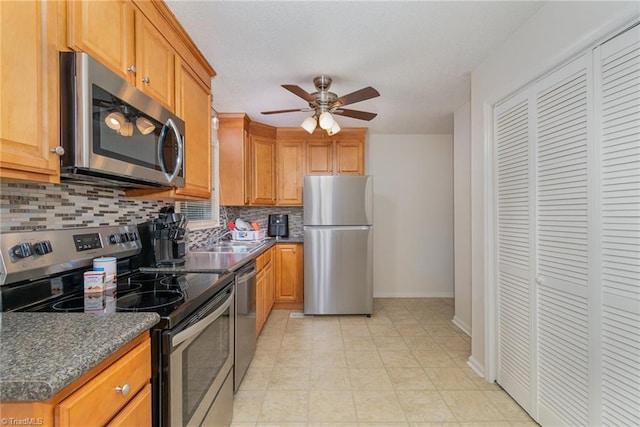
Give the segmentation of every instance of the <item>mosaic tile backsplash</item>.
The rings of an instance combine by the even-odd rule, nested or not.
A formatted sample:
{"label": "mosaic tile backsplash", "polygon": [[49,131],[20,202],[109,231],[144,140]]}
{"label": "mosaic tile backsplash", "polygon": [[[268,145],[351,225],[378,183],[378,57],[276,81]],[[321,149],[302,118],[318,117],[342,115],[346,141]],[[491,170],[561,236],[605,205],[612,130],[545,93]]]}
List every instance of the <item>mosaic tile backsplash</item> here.
{"label": "mosaic tile backsplash", "polygon": [[[0,233],[10,232],[69,228],[94,227],[107,225],[136,224],[155,217],[163,206],[174,204],[171,200],[142,199],[126,197],[122,190],[67,183],[55,184],[47,184],[0,181]],[[204,245],[226,229],[226,223],[239,217],[245,220],[258,222],[262,227],[266,227],[269,213],[289,214],[290,235],[295,236],[302,235],[302,208],[262,207],[221,207],[221,223],[225,227],[190,231],[188,237],[190,249]]]}

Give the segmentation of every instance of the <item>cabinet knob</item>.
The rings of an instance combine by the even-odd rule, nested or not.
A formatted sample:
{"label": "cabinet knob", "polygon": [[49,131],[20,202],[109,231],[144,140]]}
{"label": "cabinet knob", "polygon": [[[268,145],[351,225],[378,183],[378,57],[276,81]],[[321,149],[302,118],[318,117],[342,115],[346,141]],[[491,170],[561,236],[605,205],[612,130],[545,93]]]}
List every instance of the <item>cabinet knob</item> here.
{"label": "cabinet knob", "polygon": [[149,84],[150,82],[150,80],[148,76],[147,76],[143,78],[142,81],[144,83]]}
{"label": "cabinet knob", "polygon": [[65,151],[63,147],[61,146],[56,146],[56,147],[51,149],[50,151],[53,153],[57,154],[57,155],[61,156],[65,154]]}
{"label": "cabinet knob", "polygon": [[132,65],[132,66],[127,67],[127,71],[131,72],[135,74],[137,70],[135,66],[136,65]]}
{"label": "cabinet knob", "polygon": [[125,396],[129,393],[130,389],[130,385],[127,383],[126,383],[122,386],[117,386],[115,389],[116,393],[120,393],[124,396]]}

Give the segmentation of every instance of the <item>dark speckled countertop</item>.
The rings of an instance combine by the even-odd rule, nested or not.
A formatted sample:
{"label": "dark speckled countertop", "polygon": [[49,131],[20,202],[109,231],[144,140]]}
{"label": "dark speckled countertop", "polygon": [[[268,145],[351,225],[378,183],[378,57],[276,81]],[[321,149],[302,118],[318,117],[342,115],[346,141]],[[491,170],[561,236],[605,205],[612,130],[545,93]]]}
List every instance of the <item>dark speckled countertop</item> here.
{"label": "dark speckled countertop", "polygon": [[186,262],[183,266],[169,267],[141,267],[140,271],[146,272],[179,273],[213,273],[222,274],[236,271],[237,270],[251,260],[255,258],[277,243],[303,243],[303,236],[292,236],[288,238],[273,238],[263,241],[263,245],[251,252],[210,252],[205,249],[190,250],[186,256]]}
{"label": "dark speckled countertop", "polygon": [[155,325],[160,319],[157,313],[124,313],[102,314],[76,313],[0,313],[0,401],[40,401],[48,399],[108,357],[124,345]]}

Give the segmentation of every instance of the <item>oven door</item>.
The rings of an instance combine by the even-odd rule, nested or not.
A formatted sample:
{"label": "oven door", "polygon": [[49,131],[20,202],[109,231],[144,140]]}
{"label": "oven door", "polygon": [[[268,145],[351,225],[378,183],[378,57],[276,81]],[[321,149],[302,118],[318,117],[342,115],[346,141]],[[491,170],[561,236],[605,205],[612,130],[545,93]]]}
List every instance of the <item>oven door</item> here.
{"label": "oven door", "polygon": [[[170,421],[162,424],[174,426],[200,426],[217,397],[227,377],[232,370],[234,353],[233,345],[234,333],[234,287],[232,283],[222,291],[201,309],[172,330],[164,332],[163,341],[170,346],[169,365],[169,400],[168,405]],[[222,395],[220,399],[225,400]]]}

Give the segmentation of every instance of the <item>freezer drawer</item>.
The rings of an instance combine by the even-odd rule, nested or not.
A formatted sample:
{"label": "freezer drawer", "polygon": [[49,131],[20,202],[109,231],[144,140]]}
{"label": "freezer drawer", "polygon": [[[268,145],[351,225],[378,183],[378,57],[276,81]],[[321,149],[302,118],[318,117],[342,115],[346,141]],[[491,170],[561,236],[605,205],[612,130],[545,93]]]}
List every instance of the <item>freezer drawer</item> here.
{"label": "freezer drawer", "polygon": [[370,226],[304,226],[304,314],[371,314],[373,310],[372,244],[374,229]]}

